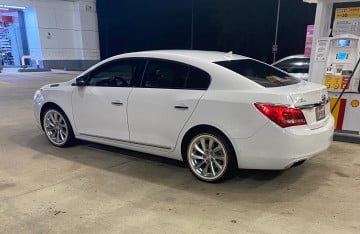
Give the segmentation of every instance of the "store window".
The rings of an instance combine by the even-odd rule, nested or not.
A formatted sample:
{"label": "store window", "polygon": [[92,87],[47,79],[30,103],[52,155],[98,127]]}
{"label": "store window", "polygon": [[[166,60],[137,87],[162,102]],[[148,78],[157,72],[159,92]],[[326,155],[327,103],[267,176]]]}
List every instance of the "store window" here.
{"label": "store window", "polygon": [[6,67],[21,67],[21,57],[26,53],[28,53],[27,43],[24,37],[26,35],[25,31],[24,20],[24,12],[18,9],[4,8],[0,12],[0,58],[5,68]]}

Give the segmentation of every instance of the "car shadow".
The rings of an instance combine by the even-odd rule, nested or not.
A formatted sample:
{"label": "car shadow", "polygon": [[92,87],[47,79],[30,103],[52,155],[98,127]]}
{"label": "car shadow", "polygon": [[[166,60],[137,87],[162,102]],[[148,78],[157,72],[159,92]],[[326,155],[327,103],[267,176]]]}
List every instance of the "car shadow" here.
{"label": "car shadow", "polygon": [[198,194],[205,194],[216,199],[223,199],[227,201],[234,200],[248,200],[259,203],[284,202],[300,198],[318,189],[319,186],[327,182],[327,178],[331,171],[324,163],[310,161],[298,167],[283,171],[255,170],[238,170],[237,175],[233,178],[217,184],[205,183],[198,180],[193,176],[183,162],[157,156],[118,148],[84,141],[78,141],[77,145],[67,148],[58,148],[50,144],[44,135],[38,129],[30,129],[25,132],[20,132],[11,138],[14,143],[31,149],[37,152],[32,158],[39,159],[46,157],[55,157],[88,166],[125,176],[131,180],[139,180],[193,193]]}

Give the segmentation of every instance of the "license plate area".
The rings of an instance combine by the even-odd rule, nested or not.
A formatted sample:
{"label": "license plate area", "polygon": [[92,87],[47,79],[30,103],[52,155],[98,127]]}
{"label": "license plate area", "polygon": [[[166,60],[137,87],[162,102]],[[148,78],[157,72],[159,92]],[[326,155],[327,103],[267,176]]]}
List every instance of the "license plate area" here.
{"label": "license plate area", "polygon": [[325,106],[326,105],[321,105],[323,106],[319,106],[315,107],[316,121],[319,121],[325,118],[326,117]]}

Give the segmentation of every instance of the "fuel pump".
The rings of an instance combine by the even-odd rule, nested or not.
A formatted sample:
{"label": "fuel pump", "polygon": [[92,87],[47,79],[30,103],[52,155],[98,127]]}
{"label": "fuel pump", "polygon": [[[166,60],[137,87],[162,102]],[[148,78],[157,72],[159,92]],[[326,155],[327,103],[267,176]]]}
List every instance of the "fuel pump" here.
{"label": "fuel pump", "polygon": [[360,89],[359,85],[360,75],[360,69],[358,69],[360,58],[360,37],[349,34],[345,34],[329,38],[319,38],[315,50],[315,59],[313,72],[313,76],[317,77],[311,81],[316,82],[323,83],[328,89],[332,113],[335,119],[335,126],[336,131],[347,134],[351,134],[359,136],[360,128],[360,109],[359,105],[360,97]]}
{"label": "fuel pump", "polygon": [[317,83],[324,84],[328,89],[332,114],[335,120],[335,135],[340,135],[352,138],[360,138],[360,91],[359,93],[360,61],[360,5],[358,0],[303,0],[304,2],[316,4],[316,14],[314,24],[313,39],[310,62],[309,81]]}
{"label": "fuel pump", "polygon": [[[354,71],[357,61],[359,60],[360,38],[356,36],[350,35],[343,35],[335,37],[329,39],[329,49],[328,53],[324,78],[324,84],[330,92],[341,92],[345,90],[344,92],[353,92],[355,93],[359,92],[359,69]],[[349,80],[351,76],[353,79]]]}

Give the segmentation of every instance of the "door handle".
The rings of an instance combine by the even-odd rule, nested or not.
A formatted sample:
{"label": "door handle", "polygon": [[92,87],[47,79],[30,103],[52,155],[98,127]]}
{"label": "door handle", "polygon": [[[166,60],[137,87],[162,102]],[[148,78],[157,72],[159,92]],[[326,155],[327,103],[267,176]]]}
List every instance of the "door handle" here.
{"label": "door handle", "polygon": [[184,110],[189,109],[189,107],[184,105],[175,105],[174,107],[175,109],[179,109]]}
{"label": "door handle", "polygon": [[123,103],[117,100],[116,101],[112,101],[111,103],[112,105],[121,106],[123,105]]}

